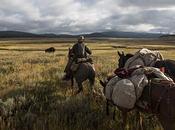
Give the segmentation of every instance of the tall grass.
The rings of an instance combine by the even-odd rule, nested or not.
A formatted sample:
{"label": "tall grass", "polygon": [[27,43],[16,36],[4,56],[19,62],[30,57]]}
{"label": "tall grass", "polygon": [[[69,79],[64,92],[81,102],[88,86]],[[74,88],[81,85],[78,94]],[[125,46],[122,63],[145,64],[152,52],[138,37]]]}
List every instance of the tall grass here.
{"label": "tall grass", "polygon": [[[89,94],[88,82],[84,82],[84,92],[75,96],[73,93],[76,89],[76,85],[73,89],[70,85],[70,82],[63,82],[61,79],[66,61],[66,51],[58,51],[54,54],[47,54],[41,51],[42,52],[32,51],[34,52],[26,51],[2,51],[0,57],[0,128],[2,130],[76,130],[107,130],[120,129],[121,115],[117,110],[115,122],[112,118],[112,113],[114,108],[110,108],[110,116],[106,116],[105,103],[105,99],[102,93],[102,88],[99,84],[98,80],[106,77],[107,75],[112,73],[117,66],[117,51],[114,47],[113,50],[100,49],[111,44],[95,44],[90,44],[91,49],[96,48],[93,52],[93,57],[96,70],[96,82],[94,88],[97,94],[93,95]],[[146,114],[142,114],[145,130],[160,130],[161,128],[156,118]],[[136,120],[135,111],[129,113],[129,117],[127,123],[127,130],[134,130],[135,128]],[[169,57],[174,58],[175,56],[171,52],[161,51]],[[122,49],[128,52],[134,52],[135,50],[124,48]],[[66,50],[69,45],[67,44],[61,44]],[[34,45],[36,47],[40,47],[35,45]]]}

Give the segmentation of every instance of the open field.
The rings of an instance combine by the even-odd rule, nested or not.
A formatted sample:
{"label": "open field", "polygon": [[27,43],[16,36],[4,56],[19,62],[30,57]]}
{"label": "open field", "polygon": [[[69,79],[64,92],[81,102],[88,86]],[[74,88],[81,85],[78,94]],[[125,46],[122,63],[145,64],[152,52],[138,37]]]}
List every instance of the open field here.
{"label": "open field", "polygon": [[[99,84],[99,79],[104,79],[107,75],[112,73],[117,66],[118,58],[117,51],[122,51],[133,53],[142,48],[147,48],[160,51],[163,54],[164,58],[173,59],[175,60],[175,42],[173,41],[139,39],[94,39],[88,39],[87,42],[88,46],[92,49],[93,53],[92,59],[93,58],[97,74],[96,81],[94,88],[96,91],[96,95],[92,98],[89,94],[88,83],[84,82],[84,92],[73,97],[72,92],[76,90],[76,86],[72,89],[69,82],[64,82],[60,80],[63,75],[63,71],[67,60],[67,50],[77,40],[73,39],[64,40],[66,39],[24,39],[20,40],[16,39],[11,40],[5,39],[0,39],[0,115],[1,113],[0,122],[0,130],[68,130],[118,130],[121,122],[121,116],[118,111],[116,115],[116,121],[113,121],[112,116],[112,107],[111,110],[111,116],[106,116],[105,111],[105,100],[102,94],[102,88]],[[161,128],[155,117],[148,118],[148,114],[142,114],[145,130],[160,130]],[[135,130],[136,119],[135,112],[131,112],[128,119],[127,130]],[[45,49],[52,46],[56,48],[56,52],[53,54],[49,54],[44,52]],[[5,106],[2,109],[1,106]]]}

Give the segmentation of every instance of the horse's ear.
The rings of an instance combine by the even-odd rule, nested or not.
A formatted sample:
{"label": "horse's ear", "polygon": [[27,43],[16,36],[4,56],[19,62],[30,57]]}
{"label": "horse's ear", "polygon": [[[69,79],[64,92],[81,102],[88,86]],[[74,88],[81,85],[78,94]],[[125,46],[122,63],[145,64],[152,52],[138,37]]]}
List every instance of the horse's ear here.
{"label": "horse's ear", "polygon": [[101,80],[99,80],[102,87],[103,85],[104,89],[106,87],[105,83]]}
{"label": "horse's ear", "polygon": [[122,55],[124,56],[124,51],[122,51]]}
{"label": "horse's ear", "polygon": [[121,56],[123,55],[118,51],[118,55]]}

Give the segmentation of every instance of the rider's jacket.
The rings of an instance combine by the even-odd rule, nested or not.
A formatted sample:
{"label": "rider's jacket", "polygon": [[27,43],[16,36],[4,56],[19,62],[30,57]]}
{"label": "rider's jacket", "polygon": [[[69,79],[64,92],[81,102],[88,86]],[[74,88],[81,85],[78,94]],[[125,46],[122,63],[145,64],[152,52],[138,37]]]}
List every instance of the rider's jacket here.
{"label": "rider's jacket", "polygon": [[91,50],[83,43],[78,43],[74,44],[72,48],[72,52],[74,56],[74,59],[83,58],[87,58],[87,54],[92,54]]}

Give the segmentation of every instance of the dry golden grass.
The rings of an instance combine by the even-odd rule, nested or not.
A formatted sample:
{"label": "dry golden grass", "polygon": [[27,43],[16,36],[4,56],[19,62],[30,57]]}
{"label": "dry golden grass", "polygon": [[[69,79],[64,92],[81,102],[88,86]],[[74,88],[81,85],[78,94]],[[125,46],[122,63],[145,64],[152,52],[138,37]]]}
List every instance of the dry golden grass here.
{"label": "dry golden grass", "polygon": [[[88,88],[88,84],[86,81],[84,84],[85,91],[79,95],[73,96],[72,91],[76,89],[76,87],[72,89],[69,82],[64,82],[60,80],[63,75],[63,70],[67,60],[67,56],[66,56],[68,48],[72,46],[72,44],[75,39],[63,40],[65,39],[39,39],[35,40],[31,39],[16,40],[9,40],[5,39],[0,41],[0,99],[0,105],[5,106],[6,110],[13,113],[8,113],[0,118],[0,129],[5,130],[5,129],[14,130],[26,129],[41,130],[91,130],[100,130],[119,129],[120,126],[121,116],[119,112],[117,112],[116,121],[112,121],[112,115],[108,117],[105,113],[105,100],[101,93],[101,87],[99,84],[98,80],[104,78],[114,70],[117,66],[117,52],[122,50],[128,53],[134,53],[139,49],[145,47],[151,49],[160,51],[164,56],[166,58],[175,59],[175,55],[174,51],[175,47],[172,42],[168,41],[152,40],[137,40],[139,39],[131,40],[122,39],[94,40],[88,40],[87,43],[89,47],[93,50],[93,57],[97,75],[96,82],[94,87],[98,94],[93,98],[89,95]],[[149,116],[144,114],[143,113],[145,130],[158,130],[161,128],[154,117],[151,121],[145,117]],[[127,130],[134,130],[136,118],[133,111],[128,118]],[[45,49],[52,46],[56,48],[56,52],[53,54],[48,54],[44,52]],[[0,109],[0,115],[1,113],[2,109]]]}

